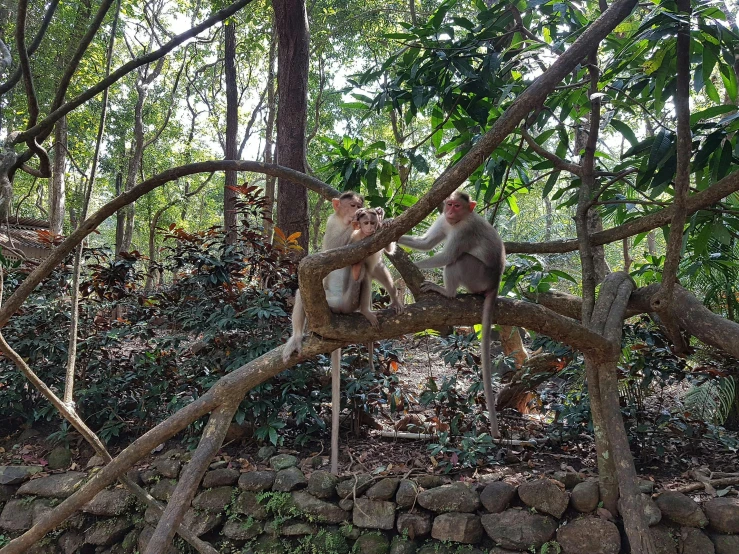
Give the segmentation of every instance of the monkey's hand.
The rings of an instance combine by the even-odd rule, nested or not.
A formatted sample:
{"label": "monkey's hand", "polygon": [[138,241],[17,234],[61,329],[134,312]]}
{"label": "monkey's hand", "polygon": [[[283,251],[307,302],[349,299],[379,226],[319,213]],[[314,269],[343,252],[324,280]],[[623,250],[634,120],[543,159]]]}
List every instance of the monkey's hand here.
{"label": "monkey's hand", "polygon": [[300,354],[302,350],[302,344],[303,335],[292,335],[283,348],[282,355],[283,362],[287,362],[293,352]]}
{"label": "monkey's hand", "polygon": [[401,303],[403,302],[392,302],[391,305],[396,314],[401,314],[405,312],[405,306]]}
{"label": "monkey's hand", "polygon": [[455,296],[455,294],[450,294],[445,288],[438,285],[429,281],[424,281],[420,286],[421,292],[434,292],[442,295],[446,297],[451,298]]}
{"label": "monkey's hand", "polygon": [[379,326],[379,322],[374,312],[370,310],[361,311],[360,309],[360,311],[367,319],[373,328],[378,328]]}

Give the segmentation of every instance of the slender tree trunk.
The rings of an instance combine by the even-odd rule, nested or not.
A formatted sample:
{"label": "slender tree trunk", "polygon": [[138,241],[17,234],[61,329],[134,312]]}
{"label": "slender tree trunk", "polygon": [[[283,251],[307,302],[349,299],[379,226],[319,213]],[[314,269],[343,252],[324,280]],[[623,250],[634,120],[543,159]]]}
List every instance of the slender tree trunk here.
{"label": "slender tree trunk", "polygon": [[[273,27],[270,46],[268,65],[267,88],[267,113],[265,135],[265,142],[264,159],[265,163],[275,163],[274,148],[274,134],[275,120],[277,108],[276,97],[276,91],[275,64],[277,44],[277,34]],[[267,200],[266,213],[263,223],[265,238],[268,243],[272,242],[274,208],[275,198],[275,177],[266,175],[265,196]]]}
{"label": "slender tree trunk", "polygon": [[65,212],[65,199],[66,195],[65,184],[66,159],[67,151],[67,120],[64,116],[57,123],[55,127],[54,150],[54,155],[49,200],[49,220],[51,233],[55,235],[61,235],[63,231],[63,224]]}
{"label": "slender tree trunk", "polygon": [[[125,210],[121,209],[116,214],[116,232],[115,253],[120,252],[122,249],[125,221]],[[116,196],[119,196],[123,191],[123,175],[120,169],[116,174],[115,189]]]}
{"label": "slender tree trunk", "polygon": [[[309,35],[305,0],[273,0],[273,5],[278,36],[278,72],[279,106],[276,119],[277,133],[277,155],[280,165],[304,172],[309,52]],[[288,235],[297,232],[301,233],[298,242],[307,254],[309,237],[308,196],[305,188],[280,177],[278,184],[278,196],[277,225]]]}
{"label": "slender tree trunk", "polygon": [[[137,98],[134,114],[134,134],[132,147],[127,170],[125,186],[125,191],[129,191],[135,186],[140,166],[143,158],[144,144],[143,112],[143,108],[148,92],[148,86],[140,81],[136,84]],[[129,251],[131,247],[133,235],[135,215],[135,203],[130,203],[124,211],[125,219],[122,240],[119,248],[116,253],[123,251]]]}
{"label": "slender tree trunk", "polygon": [[[225,159],[237,159],[238,105],[238,95],[236,79],[235,57],[236,51],[236,26],[234,17],[224,25],[225,39],[225,58],[224,62],[226,91],[226,124]],[[235,244],[237,239],[236,202],[236,192],[228,187],[237,186],[237,174],[233,171],[225,171],[224,203],[224,226],[226,230],[226,244]]]}

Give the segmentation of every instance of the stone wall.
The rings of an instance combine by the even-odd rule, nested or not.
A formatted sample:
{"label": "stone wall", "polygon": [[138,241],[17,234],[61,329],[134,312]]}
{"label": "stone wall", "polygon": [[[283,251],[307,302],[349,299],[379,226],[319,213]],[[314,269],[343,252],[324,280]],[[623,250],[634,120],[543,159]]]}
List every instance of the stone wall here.
{"label": "stone wall", "polygon": [[[306,554],[359,553],[425,554],[454,553],[510,554],[520,552],[583,554],[616,554],[629,551],[620,525],[599,504],[598,482],[574,473],[563,473],[518,484],[503,471],[482,477],[479,481],[457,481],[438,475],[421,475],[406,479],[358,474],[341,480],[320,468],[321,458],[300,460],[282,453],[265,461],[269,469],[239,470],[222,461],[212,464],[184,520],[184,525],[222,552]],[[737,497],[712,498],[702,506],[686,495],[666,491],[652,499],[651,483],[644,482],[643,504],[661,554],[739,554],[739,505]],[[97,553],[116,554],[142,552],[156,525],[156,517],[122,487],[102,491],[92,502],[31,551],[37,553]],[[31,466],[0,466],[0,532],[5,540],[21,533],[86,479],[86,473],[72,471],[33,478],[43,468]],[[172,450],[158,458],[150,469],[130,472],[157,500],[168,501],[188,454]],[[191,548],[178,538],[170,552],[191,552]]]}

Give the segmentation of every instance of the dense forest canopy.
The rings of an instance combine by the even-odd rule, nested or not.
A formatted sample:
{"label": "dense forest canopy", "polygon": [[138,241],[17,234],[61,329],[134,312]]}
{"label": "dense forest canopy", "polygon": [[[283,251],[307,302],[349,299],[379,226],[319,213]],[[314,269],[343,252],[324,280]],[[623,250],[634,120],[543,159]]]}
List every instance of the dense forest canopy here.
{"label": "dense forest canopy", "polygon": [[[14,392],[2,416],[9,424],[52,416],[53,406],[110,462],[95,478],[1,552],[22,552],[158,444],[190,426],[203,437],[173,499],[188,500],[232,420],[256,419],[258,440],[281,442],[280,410],[315,391],[310,358],[342,346],[448,326],[480,323],[481,299],[469,296],[451,300],[420,292],[421,275],[403,252],[390,257],[416,301],[402,317],[383,317],[377,330],[356,316],[330,313],[321,283],[329,271],[357,262],[403,234],[424,232],[443,199],[462,186],[505,240],[508,259],[495,321],[505,329],[522,327],[569,351],[585,377],[604,505],[623,517],[633,553],[656,552],[638,504],[637,478],[619,403],[619,372],[634,362],[633,344],[647,326],[654,357],[683,377],[702,364],[720,368],[698,393],[713,404],[711,422],[739,428],[739,387],[735,386],[739,345],[739,171],[739,30],[734,0],[573,1],[299,0],[212,2],[82,0],[78,2],[20,0],[0,9],[0,214],[5,226],[2,261],[6,294],[0,311],[5,359],[0,384]],[[318,253],[331,198],[353,189],[395,218],[371,239],[334,251]],[[313,335],[286,365],[279,356],[297,273]],[[49,257],[19,265],[11,260],[26,257],[11,233],[25,218],[49,221],[38,237]],[[172,539],[186,504],[172,500],[147,550],[154,553]],[[325,431],[315,402],[294,409],[304,441]],[[106,354],[130,339],[149,345],[108,376]],[[148,430],[113,459],[91,428],[106,440]],[[263,382],[287,369],[293,373],[279,386]]]}

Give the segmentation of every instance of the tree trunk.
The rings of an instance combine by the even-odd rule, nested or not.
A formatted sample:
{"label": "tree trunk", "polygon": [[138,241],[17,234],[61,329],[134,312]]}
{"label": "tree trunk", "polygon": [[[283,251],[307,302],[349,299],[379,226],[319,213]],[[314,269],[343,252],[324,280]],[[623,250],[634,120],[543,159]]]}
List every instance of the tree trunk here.
{"label": "tree trunk", "polygon": [[[267,113],[265,135],[265,141],[264,160],[266,164],[275,163],[274,154],[274,132],[276,111],[277,109],[275,83],[275,73],[274,68],[276,53],[276,42],[277,36],[273,27],[268,64],[267,89]],[[267,200],[266,213],[263,222],[264,232],[267,243],[271,243],[273,231],[273,223],[275,195],[275,177],[266,175],[265,196]]]}
{"label": "tree trunk", "polygon": [[[278,37],[278,77],[279,105],[277,115],[277,155],[280,165],[304,172],[309,50],[309,36],[305,0],[272,0]],[[308,252],[309,226],[307,190],[302,186],[280,177],[278,184],[278,197],[277,224],[287,236],[298,231],[300,235],[298,240],[304,254]]]}
{"label": "tree trunk", "polygon": [[519,369],[525,364],[528,359],[528,354],[524,346],[519,329],[518,327],[501,326],[500,333],[501,346],[505,355],[514,357],[516,369]]}
{"label": "tree trunk", "polygon": [[65,212],[65,178],[67,147],[67,120],[64,116],[57,123],[55,127],[54,150],[54,156],[52,172],[52,177],[49,198],[49,214],[50,232],[54,235],[61,235],[63,231],[63,224]]}
{"label": "tree trunk", "polygon": [[[134,132],[133,143],[129,160],[125,185],[125,191],[129,191],[135,186],[139,170],[143,156],[144,144],[143,113],[143,108],[148,92],[148,86],[140,81],[136,84],[137,98],[134,115]],[[123,251],[129,251],[131,248],[134,226],[135,214],[135,203],[131,203],[124,210],[125,223],[123,229],[122,239],[119,248],[117,248],[116,253]]]}
{"label": "tree trunk", "polygon": [[[225,56],[224,65],[226,89],[226,124],[225,159],[237,159],[238,105],[238,97],[235,62],[236,42],[235,19],[233,18],[224,25],[225,39]],[[230,188],[237,186],[237,174],[233,171],[225,171],[224,203],[224,225],[226,232],[226,244],[235,244],[237,238],[236,225],[236,192]]]}
{"label": "tree trunk", "polygon": [[[125,210],[121,209],[116,214],[116,233],[115,252],[117,253],[122,250],[123,239],[125,223]],[[119,170],[116,175],[115,188],[116,196],[119,196],[123,191],[123,173]]]}

